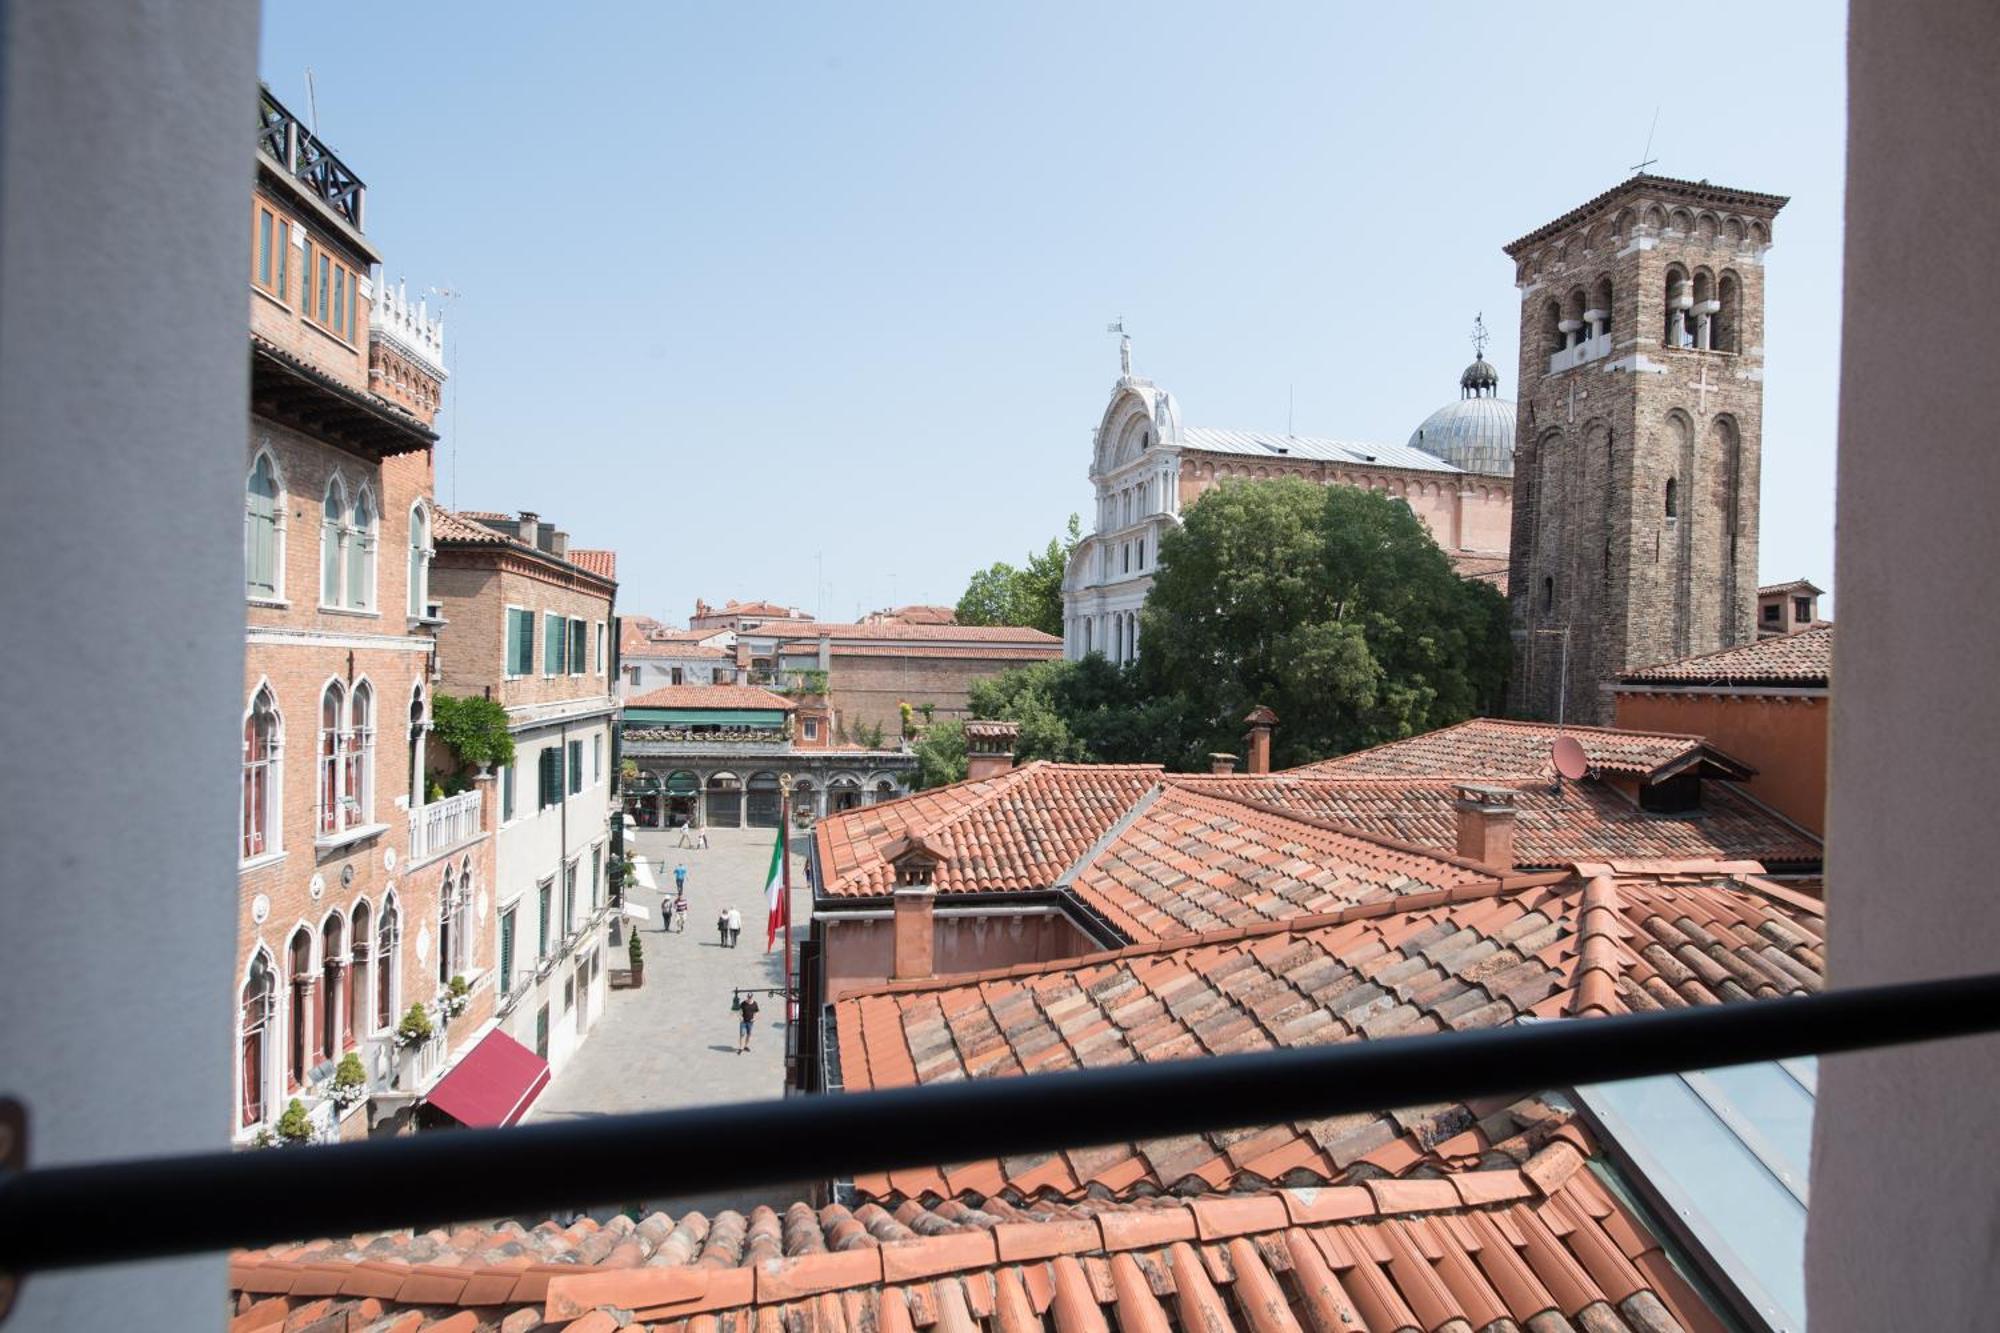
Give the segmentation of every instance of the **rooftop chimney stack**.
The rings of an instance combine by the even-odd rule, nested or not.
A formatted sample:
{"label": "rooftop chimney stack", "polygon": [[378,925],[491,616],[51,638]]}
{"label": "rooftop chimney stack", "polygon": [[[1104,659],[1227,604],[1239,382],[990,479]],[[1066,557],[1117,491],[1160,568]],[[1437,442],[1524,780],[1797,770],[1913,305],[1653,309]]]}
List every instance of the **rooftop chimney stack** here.
{"label": "rooftop chimney stack", "polygon": [[1514,844],[1517,816],[1516,804],[1518,793],[1510,788],[1479,785],[1461,785],[1455,804],[1457,823],[1457,851],[1459,855],[1504,873],[1514,870]]}
{"label": "rooftop chimney stack", "polygon": [[887,856],[895,875],[892,950],[892,977],[896,980],[918,980],[934,976],[935,920],[934,872],[943,858],[919,837],[903,839],[889,849]]}
{"label": "rooftop chimney stack", "polygon": [[1258,775],[1268,774],[1271,770],[1271,744],[1272,730],[1278,720],[1277,715],[1266,706],[1259,705],[1244,718],[1250,729],[1246,738],[1248,753],[1248,773]]}
{"label": "rooftop chimney stack", "polygon": [[520,540],[529,545],[539,548],[541,544],[539,515],[531,511],[520,511],[518,518],[518,526],[517,533]]}
{"label": "rooftop chimney stack", "polygon": [[1213,752],[1208,755],[1211,762],[1211,773],[1217,775],[1233,775],[1238,757],[1234,754],[1222,752]]}
{"label": "rooftop chimney stack", "polygon": [[978,780],[1009,771],[1014,765],[1014,750],[1019,731],[1018,723],[986,720],[968,720],[964,724],[968,764],[967,780]]}

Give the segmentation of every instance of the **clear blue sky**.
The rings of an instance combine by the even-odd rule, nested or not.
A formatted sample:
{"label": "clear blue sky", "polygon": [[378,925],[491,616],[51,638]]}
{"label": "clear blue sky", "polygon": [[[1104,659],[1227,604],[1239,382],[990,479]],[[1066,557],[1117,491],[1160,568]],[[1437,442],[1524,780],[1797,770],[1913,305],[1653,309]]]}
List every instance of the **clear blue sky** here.
{"label": "clear blue sky", "polygon": [[368,227],[394,277],[457,290],[446,333],[453,363],[438,493],[463,508],[536,509],[585,544],[619,551],[622,610],[684,621],[695,598],[767,597],[842,618],[894,602],[955,602],[970,571],[1048,541],[1072,510],[1090,514],[1089,439],[1118,367],[1107,320],[1125,316],[1140,369],[1176,394],[1188,424],[1283,429],[1291,393],[1299,433],[1398,441],[1455,392],[1474,313],[1486,313],[1507,398],[1515,396],[1517,296],[1501,245],[1614,184],[1639,160],[1658,103],[1654,171],[1790,195],[1769,260],[1762,575],[1830,582],[1844,138],[1843,8],[1731,4],[1725,42],[1709,24],[1677,29],[1655,7],[1598,7],[1575,23],[1542,6],[1118,5],[356,4],[339,8],[270,0],[263,39],[263,76],[303,116],[311,66],[321,134],[369,184]]}

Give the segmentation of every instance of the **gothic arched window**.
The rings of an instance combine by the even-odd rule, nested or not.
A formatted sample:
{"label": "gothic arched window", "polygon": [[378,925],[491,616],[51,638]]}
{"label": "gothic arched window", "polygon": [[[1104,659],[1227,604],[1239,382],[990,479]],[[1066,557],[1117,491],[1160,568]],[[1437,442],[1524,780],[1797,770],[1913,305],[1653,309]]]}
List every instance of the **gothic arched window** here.
{"label": "gothic arched window", "polygon": [[1678,514],[1677,479],[1669,477],[1665,483],[1664,500],[1664,510],[1665,518],[1670,522],[1676,521]]}
{"label": "gothic arched window", "polygon": [[282,511],[281,494],[274,464],[270,454],[259,451],[246,484],[245,573],[247,595],[254,598],[277,599],[282,595]]}

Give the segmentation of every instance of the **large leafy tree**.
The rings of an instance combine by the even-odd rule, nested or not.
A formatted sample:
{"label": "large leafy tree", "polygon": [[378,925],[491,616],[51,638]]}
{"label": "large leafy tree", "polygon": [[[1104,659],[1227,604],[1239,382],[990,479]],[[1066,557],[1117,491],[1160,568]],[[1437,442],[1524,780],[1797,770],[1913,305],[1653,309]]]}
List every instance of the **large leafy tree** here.
{"label": "large leafy tree", "polygon": [[1052,538],[1041,554],[1030,552],[1024,568],[1001,561],[974,573],[955,609],[958,622],[963,625],[1003,625],[1032,627],[1059,636],[1062,631],[1062,581],[1069,553],[1081,537],[1079,516],[1071,514],[1064,538]]}
{"label": "large leafy tree", "polygon": [[1509,657],[1505,605],[1495,588],[1456,576],[1448,559],[1408,507],[1379,493],[1282,479],[1224,485],[1202,496],[1162,539],[1157,576],[1143,612],[1137,680],[1145,695],[1183,701],[1188,721],[1175,761],[1192,768],[1206,750],[1239,750],[1243,715],[1260,703],[1279,713],[1273,765],[1288,766],[1443,726],[1501,706]]}

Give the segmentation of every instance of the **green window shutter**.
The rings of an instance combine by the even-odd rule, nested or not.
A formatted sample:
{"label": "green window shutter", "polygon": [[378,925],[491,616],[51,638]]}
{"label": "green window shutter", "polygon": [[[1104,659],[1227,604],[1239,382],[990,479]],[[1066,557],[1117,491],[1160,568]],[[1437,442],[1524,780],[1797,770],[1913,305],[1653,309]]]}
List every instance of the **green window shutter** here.
{"label": "green window shutter", "polygon": [[534,618],[532,612],[520,609],[509,609],[512,638],[510,653],[510,673],[519,676],[532,674],[534,655]]}
{"label": "green window shutter", "polygon": [[568,790],[570,794],[578,794],[582,789],[583,765],[581,740],[569,741],[568,752]]}
{"label": "green window shutter", "polygon": [[512,908],[502,914],[500,922],[499,967],[499,988],[502,995],[511,993],[514,951],[516,914]]}
{"label": "green window shutter", "polygon": [[563,670],[565,639],[563,617],[545,612],[543,619],[544,644],[543,671],[545,675],[561,674]]}

